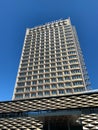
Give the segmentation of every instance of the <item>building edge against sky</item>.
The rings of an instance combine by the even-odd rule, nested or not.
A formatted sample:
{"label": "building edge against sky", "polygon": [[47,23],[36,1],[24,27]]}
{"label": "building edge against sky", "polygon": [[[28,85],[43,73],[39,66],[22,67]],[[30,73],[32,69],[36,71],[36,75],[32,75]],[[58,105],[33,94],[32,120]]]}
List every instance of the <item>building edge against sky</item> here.
{"label": "building edge against sky", "polygon": [[27,29],[24,42],[20,63],[16,80],[13,96],[13,100],[22,99],[41,97],[55,96],[68,94],[77,93],[78,93],[89,90],[89,85],[88,76],[85,65],[81,50],[78,39],[75,27],[71,24],[70,18],[68,18],[69,19],[55,21],[47,24],[28,29]]}

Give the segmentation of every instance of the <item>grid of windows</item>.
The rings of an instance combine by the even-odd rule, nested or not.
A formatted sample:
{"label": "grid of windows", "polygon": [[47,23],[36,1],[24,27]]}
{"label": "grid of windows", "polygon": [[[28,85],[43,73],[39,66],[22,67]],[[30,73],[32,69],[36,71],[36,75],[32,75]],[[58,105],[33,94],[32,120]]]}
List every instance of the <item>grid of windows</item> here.
{"label": "grid of windows", "polygon": [[[17,97],[22,98],[39,97],[44,96],[64,94],[73,92],[72,89],[75,86],[81,85],[84,91],[86,88],[85,80],[83,75],[84,71],[82,69],[82,58],[78,57],[80,56],[82,57],[80,53],[81,53],[79,46],[76,39],[75,33],[71,24],[70,19],[65,19],[67,20],[62,20],[58,21],[48,24],[30,29],[27,30],[24,46],[21,59],[19,71],[16,85],[15,90],[14,99]],[[74,89],[74,92],[78,92],[79,90]],[[62,89],[58,90],[60,89],[58,88],[64,88]],[[20,95],[18,94],[23,93]],[[28,92],[30,93],[25,93]]]}

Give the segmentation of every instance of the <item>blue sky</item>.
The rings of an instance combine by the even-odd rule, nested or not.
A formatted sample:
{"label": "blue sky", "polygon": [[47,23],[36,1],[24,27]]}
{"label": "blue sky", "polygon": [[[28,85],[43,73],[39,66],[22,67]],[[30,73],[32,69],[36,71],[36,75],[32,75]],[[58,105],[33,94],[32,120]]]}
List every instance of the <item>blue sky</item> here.
{"label": "blue sky", "polygon": [[60,19],[61,18],[66,18],[70,17],[73,25],[77,26],[76,27],[80,43],[82,49],[90,79],[92,89],[98,89],[98,36],[98,0],[0,0],[0,101],[7,100],[11,100],[15,83],[20,58],[26,29],[32,27],[56,20]]}

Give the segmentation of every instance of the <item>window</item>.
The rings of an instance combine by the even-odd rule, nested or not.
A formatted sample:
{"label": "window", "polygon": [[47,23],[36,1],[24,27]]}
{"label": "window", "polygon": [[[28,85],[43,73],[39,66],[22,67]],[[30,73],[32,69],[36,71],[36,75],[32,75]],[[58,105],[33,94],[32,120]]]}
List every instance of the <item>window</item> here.
{"label": "window", "polygon": [[54,89],[52,92],[53,95],[56,95],[57,93],[56,89],[55,91]]}
{"label": "window", "polygon": [[62,53],[62,56],[66,56],[66,53]]}
{"label": "window", "polygon": [[49,60],[45,60],[45,63],[49,63]]}
{"label": "window", "polygon": [[63,61],[63,64],[67,64],[67,61]]}
{"label": "window", "polygon": [[32,84],[37,84],[37,81],[33,81]]}
{"label": "window", "polygon": [[45,85],[45,89],[50,89],[50,86],[49,85]]}
{"label": "window", "polygon": [[43,90],[43,86],[38,86],[38,90]]}
{"label": "window", "polygon": [[75,55],[71,55],[73,56],[69,56],[69,59],[76,58],[78,57]]}
{"label": "window", "polygon": [[49,69],[45,69],[45,72],[49,72]]}
{"label": "window", "polygon": [[26,85],[31,85],[31,82],[26,82]]}
{"label": "window", "polygon": [[70,46],[74,46],[74,43],[71,43],[66,45],[69,47]]}
{"label": "window", "polygon": [[38,62],[34,62],[36,66],[37,64],[38,66]]}
{"label": "window", "polygon": [[77,60],[71,60],[68,62],[73,63],[75,63],[79,61]]}
{"label": "window", "polygon": [[54,54],[55,52],[56,51],[51,51],[51,54]]}
{"label": "window", "polygon": [[30,90],[30,88],[28,87],[24,89],[26,90],[24,91],[29,92]]}
{"label": "window", "polygon": [[32,72],[28,72],[28,75],[32,75]]}
{"label": "window", "polygon": [[43,78],[43,75],[39,75],[39,78]]}
{"label": "window", "polygon": [[43,83],[43,80],[39,80],[38,83],[41,84]]}
{"label": "window", "polygon": [[70,78],[71,77],[67,76],[66,75],[65,80],[70,80]]}
{"label": "window", "polygon": [[[46,45],[46,48],[49,48],[49,45]],[[47,38],[48,38],[48,37],[47,36]]]}
{"label": "window", "polygon": [[62,75],[62,72],[58,72],[58,75]]}
{"label": "window", "polygon": [[32,87],[33,92],[35,89],[36,91],[36,86]]}
{"label": "window", "polygon": [[70,68],[75,68],[79,67],[79,64],[73,64],[75,65],[70,65]]}
{"label": "window", "polygon": [[38,69],[38,66],[34,66],[34,69]]}
{"label": "window", "polygon": [[39,73],[43,73],[45,71],[43,70],[39,70]]}
{"label": "window", "polygon": [[42,92],[38,92],[38,96],[43,96],[43,93]]}
{"label": "window", "polygon": [[60,57],[60,54],[56,54],[57,57]]}
{"label": "window", "polygon": [[25,82],[19,82],[21,83],[17,83],[17,86],[25,86]]}
{"label": "window", "polygon": [[57,67],[57,70],[62,70],[62,67]]}
{"label": "window", "polygon": [[58,86],[60,87],[64,87],[64,84],[63,83],[59,83]]}
{"label": "window", "polygon": [[40,68],[43,68],[45,66],[41,65],[40,64]]}
{"label": "window", "polygon": [[51,55],[51,58],[54,58],[55,56],[56,55]]}
{"label": "window", "polygon": [[18,88],[17,87],[16,92],[24,92],[24,88]]}
{"label": "window", "polygon": [[62,59],[58,58],[57,57],[57,61],[60,61]]}
{"label": "window", "polygon": [[25,77],[21,77],[17,79],[20,80],[18,81],[25,80]]}
{"label": "window", "polygon": [[49,78],[49,74],[45,74],[46,79],[48,76]]}
{"label": "window", "polygon": [[29,76],[28,75],[27,80],[31,80],[31,76]]}
{"label": "window", "polygon": [[71,79],[79,79],[83,77],[80,75],[75,75],[71,77],[73,78]]}
{"label": "window", "polygon": [[35,71],[34,70],[34,74],[37,74],[39,72]]}
{"label": "window", "polygon": [[53,88],[56,88],[56,84],[51,84],[52,89]]}
{"label": "window", "polygon": [[23,59],[26,59],[30,56],[23,56]]}
{"label": "window", "polygon": [[43,92],[46,94],[44,95],[50,95],[50,92],[48,91]]}
{"label": "window", "polygon": [[51,62],[55,62],[55,59],[51,59]]}
{"label": "window", "polygon": [[24,71],[28,70],[26,69],[28,68],[22,68],[19,70]]}
{"label": "window", "polygon": [[51,81],[52,82],[56,82],[56,78],[52,78]]}
{"label": "window", "polygon": [[37,79],[37,76],[35,75],[34,74],[33,79]]}
{"label": "window", "polygon": [[49,49],[50,48],[47,49],[46,47],[46,54],[48,57],[49,53],[49,51],[48,53]]}
{"label": "window", "polygon": [[76,54],[76,52],[74,51],[69,51],[68,54]]}
{"label": "window", "polygon": [[77,70],[72,70],[71,73],[80,73],[80,69],[75,69]]}
{"label": "window", "polygon": [[62,52],[65,52],[66,50],[67,49],[62,49]]}
{"label": "window", "polygon": [[15,95],[16,100],[17,99],[19,99],[23,98],[23,94],[19,94]]}
{"label": "window", "polygon": [[69,74],[69,71],[64,71],[65,76],[67,74]]}
{"label": "window", "polygon": [[71,50],[75,49],[75,47],[74,47],[70,47],[66,49]]}
{"label": "window", "polygon": [[49,83],[51,81],[49,79],[45,79],[45,83]]}
{"label": "window", "polygon": [[46,59],[49,59],[49,56],[45,56]]}
{"label": "window", "polygon": [[40,64],[44,64],[44,61],[40,61]]}
{"label": "window", "polygon": [[[33,64],[34,63],[29,63],[29,66],[32,66]],[[29,67],[29,70],[32,70],[32,67]]]}
{"label": "window", "polygon": [[64,78],[60,77],[59,76],[58,81],[63,81],[63,79]]}
{"label": "window", "polygon": [[38,61],[38,58],[35,58],[35,61]]}
{"label": "window", "polygon": [[66,57],[62,57],[63,61],[64,60],[68,59]]}
{"label": "window", "polygon": [[56,53],[59,53],[60,51],[61,50],[56,50]]}
{"label": "window", "polygon": [[[40,56],[38,55],[40,54],[35,54],[36,57]],[[33,62],[33,59],[32,60]]]}
{"label": "window", "polygon": [[20,76],[25,76],[26,74],[26,72],[22,72],[21,74],[20,72]]}
{"label": "window", "polygon": [[26,93],[25,96],[27,98],[31,95],[28,93]]}
{"label": "window", "polygon": [[31,97],[35,97],[36,95],[36,93],[32,93],[31,96]]}
{"label": "window", "polygon": [[40,57],[40,60],[44,60],[44,57]]}
{"label": "window", "polygon": [[71,86],[71,82],[66,82],[65,85],[68,86],[66,87]]}
{"label": "window", "polygon": [[85,88],[74,88],[74,92],[78,92],[85,91]]}
{"label": "window", "polygon": [[51,63],[51,66],[55,66],[55,63]]}
{"label": "window", "polygon": [[64,94],[65,93],[64,90],[59,90],[59,94]]}
{"label": "window", "polygon": [[72,89],[66,89],[67,94],[68,93],[72,93]]}
{"label": "window", "polygon": [[55,71],[55,68],[51,68],[51,71]]}
{"label": "window", "polygon": [[68,66],[63,66],[64,69],[68,69]]}
{"label": "window", "polygon": [[21,67],[25,67],[29,64],[21,64]]}
{"label": "window", "polygon": [[74,82],[73,83],[74,86],[80,85],[83,85],[83,81],[76,81]]}
{"label": "window", "polygon": [[57,62],[57,65],[61,65],[61,62]]}
{"label": "window", "polygon": [[49,64],[46,64],[45,67],[49,67]]}
{"label": "window", "polygon": [[51,76],[56,76],[56,73],[51,73]]}

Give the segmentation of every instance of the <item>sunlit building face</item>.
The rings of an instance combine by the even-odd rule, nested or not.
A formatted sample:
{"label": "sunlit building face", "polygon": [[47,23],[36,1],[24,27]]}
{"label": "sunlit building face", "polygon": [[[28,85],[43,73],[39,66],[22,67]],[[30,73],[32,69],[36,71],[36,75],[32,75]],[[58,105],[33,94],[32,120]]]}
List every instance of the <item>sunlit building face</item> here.
{"label": "sunlit building face", "polygon": [[79,93],[85,91],[89,89],[88,84],[89,86],[87,71],[86,73],[86,69],[83,58],[77,35],[75,28],[71,23],[70,19],[68,18],[69,19],[55,21],[44,25],[32,28],[26,30],[26,33],[21,58],[15,85],[13,96],[13,100],[21,99],[46,97],[53,96],[57,96],[75,93]]}

